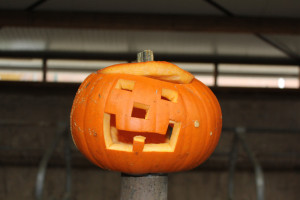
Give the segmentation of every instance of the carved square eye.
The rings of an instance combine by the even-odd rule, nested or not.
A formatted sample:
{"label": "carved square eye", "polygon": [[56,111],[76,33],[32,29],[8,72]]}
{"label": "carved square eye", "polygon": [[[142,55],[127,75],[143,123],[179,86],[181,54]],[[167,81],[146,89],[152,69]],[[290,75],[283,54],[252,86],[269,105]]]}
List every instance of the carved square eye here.
{"label": "carved square eye", "polygon": [[135,81],[122,79],[119,79],[115,87],[115,88],[123,90],[130,91],[130,93],[133,89],[135,84]]}
{"label": "carved square eye", "polygon": [[176,103],[178,99],[178,95],[177,91],[169,89],[163,88],[162,90],[161,99],[169,101]]}

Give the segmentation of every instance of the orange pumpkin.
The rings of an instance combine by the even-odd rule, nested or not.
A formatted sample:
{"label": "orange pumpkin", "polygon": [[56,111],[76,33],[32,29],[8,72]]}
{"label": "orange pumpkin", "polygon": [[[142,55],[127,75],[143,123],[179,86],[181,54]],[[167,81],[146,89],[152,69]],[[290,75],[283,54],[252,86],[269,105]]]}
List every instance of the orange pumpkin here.
{"label": "orange pumpkin", "polygon": [[71,117],[71,130],[74,142],[79,150],[92,162],[102,168],[131,174],[162,173],[173,172],[192,169],[206,160],[214,150],[220,137],[222,122],[221,110],[218,101],[209,88],[195,78],[189,73],[170,63],[150,61],[150,62],[135,63],[114,65],[92,74],[86,78],[78,90],[72,106]]}

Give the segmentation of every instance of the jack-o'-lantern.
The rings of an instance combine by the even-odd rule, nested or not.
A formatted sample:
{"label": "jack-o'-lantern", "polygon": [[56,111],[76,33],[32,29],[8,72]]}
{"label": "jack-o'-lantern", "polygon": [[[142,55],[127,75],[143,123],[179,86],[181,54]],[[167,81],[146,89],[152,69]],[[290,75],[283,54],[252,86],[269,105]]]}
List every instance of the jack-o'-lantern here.
{"label": "jack-o'-lantern", "polygon": [[78,149],[92,162],[102,168],[132,174],[159,173],[175,172],[194,168],[206,160],[214,150],[219,140],[222,123],[221,109],[216,98],[209,88],[193,77],[193,75],[168,62],[159,62],[151,61],[146,62],[114,65],[103,69],[87,77],[78,90],[72,106],[71,117],[71,127],[73,139]]}

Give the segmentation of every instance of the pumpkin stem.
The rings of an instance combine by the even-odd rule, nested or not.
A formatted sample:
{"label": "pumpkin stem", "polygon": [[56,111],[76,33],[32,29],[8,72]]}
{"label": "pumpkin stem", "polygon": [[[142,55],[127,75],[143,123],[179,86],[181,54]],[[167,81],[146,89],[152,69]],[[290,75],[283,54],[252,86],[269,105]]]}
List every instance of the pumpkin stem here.
{"label": "pumpkin stem", "polygon": [[141,62],[154,61],[154,56],[153,51],[149,50],[145,50],[143,51],[138,53],[137,56],[137,62]]}

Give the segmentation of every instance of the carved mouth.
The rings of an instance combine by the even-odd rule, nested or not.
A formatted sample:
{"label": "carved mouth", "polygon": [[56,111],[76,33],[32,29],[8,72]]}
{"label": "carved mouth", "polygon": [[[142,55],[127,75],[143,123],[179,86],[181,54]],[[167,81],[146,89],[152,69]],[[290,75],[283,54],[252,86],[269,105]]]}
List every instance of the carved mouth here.
{"label": "carved mouth", "polygon": [[132,152],[173,152],[176,146],[177,141],[180,130],[181,123],[169,120],[169,126],[165,135],[160,134],[156,133],[144,132],[135,132],[120,130],[116,129],[115,115],[113,114],[104,113],[103,123],[103,127],[104,137],[107,150],[108,149],[123,151]]}

